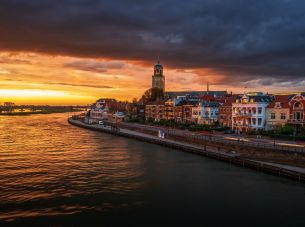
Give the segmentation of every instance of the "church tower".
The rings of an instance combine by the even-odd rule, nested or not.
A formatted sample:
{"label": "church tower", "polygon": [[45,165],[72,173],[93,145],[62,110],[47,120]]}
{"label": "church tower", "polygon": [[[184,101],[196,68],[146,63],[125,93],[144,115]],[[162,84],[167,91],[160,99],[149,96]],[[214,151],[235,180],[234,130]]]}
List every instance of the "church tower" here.
{"label": "church tower", "polygon": [[162,90],[164,93],[165,91],[165,76],[163,74],[163,66],[161,65],[159,59],[157,63],[154,67],[154,75],[152,77],[152,88],[158,88]]}

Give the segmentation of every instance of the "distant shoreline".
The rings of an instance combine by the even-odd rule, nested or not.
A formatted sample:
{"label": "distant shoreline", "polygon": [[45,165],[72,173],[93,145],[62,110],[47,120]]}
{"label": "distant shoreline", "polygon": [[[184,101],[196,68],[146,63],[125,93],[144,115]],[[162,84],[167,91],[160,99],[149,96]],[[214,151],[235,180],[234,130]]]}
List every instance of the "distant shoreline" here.
{"label": "distant shoreline", "polygon": [[72,110],[45,110],[39,111],[23,112],[18,112],[4,113],[0,113],[0,116],[23,116],[39,114],[46,114],[61,113],[76,112],[83,111],[80,109],[74,109]]}

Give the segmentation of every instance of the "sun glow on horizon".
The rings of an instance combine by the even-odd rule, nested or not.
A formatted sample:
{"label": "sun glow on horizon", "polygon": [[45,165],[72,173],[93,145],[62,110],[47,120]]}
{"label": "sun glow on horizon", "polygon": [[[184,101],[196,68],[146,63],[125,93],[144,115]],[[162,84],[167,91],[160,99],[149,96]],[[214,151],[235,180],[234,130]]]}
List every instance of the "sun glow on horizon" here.
{"label": "sun glow on horizon", "polygon": [[[20,104],[81,105],[93,103],[99,98],[113,98],[123,101],[130,101],[135,98],[139,99],[144,92],[151,87],[151,76],[153,72],[153,66],[155,62],[151,62],[151,64],[129,60],[71,57],[73,56],[57,56],[28,52],[0,52],[0,103],[7,102],[12,102]],[[164,61],[166,91],[205,90],[207,82],[209,82],[211,90],[226,90],[229,92],[242,93],[245,87],[255,88],[260,87],[261,91],[276,92],[280,91],[285,92],[289,90],[300,90],[299,87],[282,86],[281,84],[277,84],[262,86],[259,81],[255,80],[247,81],[233,81],[230,76],[213,68],[208,67],[195,69],[177,69],[168,67]],[[298,86],[304,86],[300,82]]]}
{"label": "sun glow on horizon", "polygon": [[51,90],[39,90],[19,89],[21,90],[13,89],[2,89],[0,92],[0,102],[10,102],[12,101],[19,105],[20,104],[37,104],[42,105],[40,104],[61,105],[69,105],[88,104],[94,101],[96,97],[85,96],[70,94],[68,92]]}
{"label": "sun glow on horizon", "polygon": [[61,97],[68,96],[68,93],[62,91],[46,90],[38,90],[20,89],[21,90],[13,89],[4,89],[0,90],[0,96],[3,97],[19,97],[28,98],[43,97]]}

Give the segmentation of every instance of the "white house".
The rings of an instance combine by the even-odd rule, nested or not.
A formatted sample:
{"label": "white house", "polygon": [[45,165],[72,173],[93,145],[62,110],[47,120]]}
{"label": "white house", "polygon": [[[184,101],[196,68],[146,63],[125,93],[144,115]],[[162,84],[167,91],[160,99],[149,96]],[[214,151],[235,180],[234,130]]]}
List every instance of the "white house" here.
{"label": "white house", "polygon": [[245,94],[236,98],[232,103],[232,129],[237,132],[247,132],[251,130],[257,130],[264,129],[266,122],[266,108],[272,100],[272,97],[260,93],[256,94]]}
{"label": "white house", "polygon": [[94,123],[98,123],[100,121],[104,120],[108,120],[109,116],[108,111],[109,113],[109,110],[105,102],[106,101],[100,100],[96,102],[88,112],[87,117],[85,120],[86,122],[90,124]]}
{"label": "white house", "polygon": [[199,103],[199,105],[192,108],[192,117],[195,123],[202,124],[210,125],[218,121],[219,109],[220,104],[218,102],[210,101],[203,101]]}

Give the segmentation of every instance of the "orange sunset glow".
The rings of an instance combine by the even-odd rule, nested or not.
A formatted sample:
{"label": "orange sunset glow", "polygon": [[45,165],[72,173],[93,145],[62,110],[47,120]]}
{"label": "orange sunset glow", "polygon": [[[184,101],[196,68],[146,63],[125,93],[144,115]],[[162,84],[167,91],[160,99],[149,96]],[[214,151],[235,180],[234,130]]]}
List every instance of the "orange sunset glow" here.
{"label": "orange sunset glow", "polygon": [[[48,3],[22,0],[16,2],[12,0],[2,4],[0,18],[0,104],[7,101],[19,104],[41,104],[62,105],[89,104],[102,97],[125,101],[135,98],[139,99],[144,92],[151,87],[151,77],[153,73],[153,67],[159,57],[164,69],[166,91],[183,91],[206,90],[206,84],[210,83],[210,90],[238,93],[257,91],[273,93],[298,92],[303,91],[305,84],[304,75],[303,40],[298,32],[304,30],[300,24],[294,26],[295,31],[289,30],[281,16],[288,12],[278,5],[267,6],[276,8],[277,15],[272,15],[261,10],[266,8],[259,6],[252,10],[239,10],[235,8],[224,16],[219,10],[218,3],[211,2],[206,4],[213,9],[196,14],[199,9],[196,4],[187,6],[185,2],[175,2],[176,8],[166,1],[160,2],[153,8],[131,2],[114,3],[99,1],[88,4],[85,0],[80,3],[67,3],[63,0],[61,4]],[[249,25],[244,15],[254,15],[266,14],[260,18],[254,19],[255,26]],[[298,11],[287,16],[292,21],[303,21],[295,18],[302,18],[304,12]],[[171,12],[156,18],[161,9],[167,9]],[[244,12],[240,20],[230,16]],[[294,8],[294,4],[287,2]]]}
{"label": "orange sunset glow", "polygon": [[[151,85],[152,65],[156,62],[144,62],[124,60],[91,58],[81,58],[66,56],[50,55],[34,53],[12,52],[2,52],[0,55],[0,102],[10,101],[21,104],[79,105],[91,103],[101,97],[107,97],[125,101],[140,97]],[[231,84],[222,73],[211,68],[191,69],[182,70],[184,69],[166,68],[166,60],[164,60],[165,64],[166,86],[166,90],[170,91],[181,90],[205,90],[207,81],[216,89],[239,92],[244,90],[242,83],[238,86],[226,85],[225,83]],[[269,87],[261,87],[267,90]],[[277,89],[276,85],[273,90]]]}
{"label": "orange sunset glow", "polygon": [[305,226],[304,210],[305,198],[305,33],[305,1],[289,0],[156,0],[152,1],[118,0],[0,0],[0,226],[237,226]]}
{"label": "orange sunset glow", "polygon": [[[100,97],[113,97],[122,100],[130,100],[138,97],[151,86],[152,67],[137,62],[122,60],[98,59],[79,58],[64,56],[54,56],[42,54],[30,53],[10,53],[6,52],[0,54],[0,96],[1,102],[12,101],[21,104],[85,104],[93,102]],[[166,86],[170,90],[203,89],[204,84],[196,82],[195,74],[191,70],[185,71],[180,71],[173,69],[167,69],[166,72],[168,85]]]}

